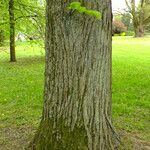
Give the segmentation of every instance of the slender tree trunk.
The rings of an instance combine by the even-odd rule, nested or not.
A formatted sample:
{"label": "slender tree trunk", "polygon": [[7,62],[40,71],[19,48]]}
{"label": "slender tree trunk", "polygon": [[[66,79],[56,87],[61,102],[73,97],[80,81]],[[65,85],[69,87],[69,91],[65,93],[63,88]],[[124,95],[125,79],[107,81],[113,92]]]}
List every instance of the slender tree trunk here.
{"label": "slender tree trunk", "polygon": [[16,61],[15,46],[15,25],[14,10],[14,0],[9,0],[9,9],[10,23],[10,62],[15,62]]}
{"label": "slender tree trunk", "polygon": [[112,125],[111,106],[111,59],[112,41],[111,37],[112,29],[111,4],[110,0],[97,0],[89,2],[83,1],[82,5],[87,7],[88,9],[99,10],[102,14],[102,20],[96,20],[94,17],[83,14],[77,12],[73,12],[66,9],[70,1],[54,0],[47,0],[46,47],[46,58],[45,81],[44,107],[43,112],[43,116],[38,130],[31,145],[31,149],[38,150],[114,150],[117,137]]}
{"label": "slender tree trunk", "polygon": [[4,31],[2,30],[0,30],[0,47],[4,45]]}

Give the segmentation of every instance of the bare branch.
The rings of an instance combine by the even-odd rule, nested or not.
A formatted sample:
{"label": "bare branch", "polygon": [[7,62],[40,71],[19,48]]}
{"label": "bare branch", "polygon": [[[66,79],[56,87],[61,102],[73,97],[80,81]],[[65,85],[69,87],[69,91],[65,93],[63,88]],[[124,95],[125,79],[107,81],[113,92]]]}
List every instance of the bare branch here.
{"label": "bare branch", "polygon": [[15,21],[19,20],[17,19],[28,18],[33,18],[38,16],[36,15],[29,15],[25,16],[22,16],[15,18]]}

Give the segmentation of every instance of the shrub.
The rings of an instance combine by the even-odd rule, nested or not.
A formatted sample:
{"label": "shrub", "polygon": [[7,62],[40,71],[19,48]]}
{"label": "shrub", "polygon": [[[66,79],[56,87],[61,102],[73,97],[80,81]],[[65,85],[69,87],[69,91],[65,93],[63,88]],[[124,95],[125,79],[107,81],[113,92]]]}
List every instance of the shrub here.
{"label": "shrub", "polygon": [[125,31],[126,33],[127,29],[127,28],[121,20],[114,20],[113,23],[113,34],[112,32],[113,36],[115,34],[119,34],[119,36],[122,32],[123,34],[123,35],[120,36],[124,36]]}
{"label": "shrub", "polygon": [[126,36],[134,36],[135,35],[134,31],[127,31],[126,34]]}
{"label": "shrub", "polygon": [[121,34],[120,32],[120,36],[126,36],[126,32],[122,32]]}

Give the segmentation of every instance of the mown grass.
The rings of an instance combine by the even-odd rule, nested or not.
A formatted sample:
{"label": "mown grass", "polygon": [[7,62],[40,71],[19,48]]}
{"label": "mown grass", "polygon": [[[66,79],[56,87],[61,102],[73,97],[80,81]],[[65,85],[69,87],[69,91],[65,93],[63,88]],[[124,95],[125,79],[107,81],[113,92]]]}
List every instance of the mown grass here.
{"label": "mown grass", "polygon": [[[150,38],[140,38],[138,39],[126,37],[117,37],[113,39],[113,117],[114,123],[117,129],[134,134],[143,140],[148,141],[150,140]],[[43,49],[41,45],[37,45],[33,43],[18,43],[18,46],[16,47],[18,60],[16,63],[9,63],[9,58],[8,47],[0,48],[0,129],[11,128],[31,127],[36,128],[40,120],[42,109],[43,89],[44,67],[44,53]]]}
{"label": "mown grass", "polygon": [[116,125],[117,128],[126,130],[127,131],[132,132],[135,134],[140,134],[142,138],[146,140],[150,140],[150,38],[137,39],[133,38],[114,38],[113,43],[113,111],[114,121]]}
{"label": "mown grass", "polygon": [[37,45],[32,45],[32,47],[28,45],[30,43],[25,43],[27,44],[19,44],[16,49],[17,49],[17,55],[18,59],[16,63],[9,63],[9,54],[5,52],[0,51],[0,107],[0,127],[18,126],[25,125],[36,125],[41,115],[42,107],[43,82],[44,62],[44,51],[43,51],[41,46]]}

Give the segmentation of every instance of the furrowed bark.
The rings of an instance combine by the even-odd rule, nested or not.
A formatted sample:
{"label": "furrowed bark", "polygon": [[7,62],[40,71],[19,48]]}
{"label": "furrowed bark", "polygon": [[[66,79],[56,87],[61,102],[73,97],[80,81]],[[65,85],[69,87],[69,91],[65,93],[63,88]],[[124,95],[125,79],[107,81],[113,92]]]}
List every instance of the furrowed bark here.
{"label": "furrowed bark", "polygon": [[112,41],[111,37],[112,29],[111,4],[110,0],[95,0],[91,2],[83,1],[82,5],[86,6],[89,9],[100,11],[102,14],[102,19],[101,21],[91,16],[68,10],[67,7],[71,1],[64,2],[61,0],[47,0],[46,47],[46,57],[45,80],[45,85],[44,104],[42,121],[31,145],[31,149],[38,150],[112,150],[116,148],[117,135],[114,130],[112,125],[111,112],[111,59]]}

